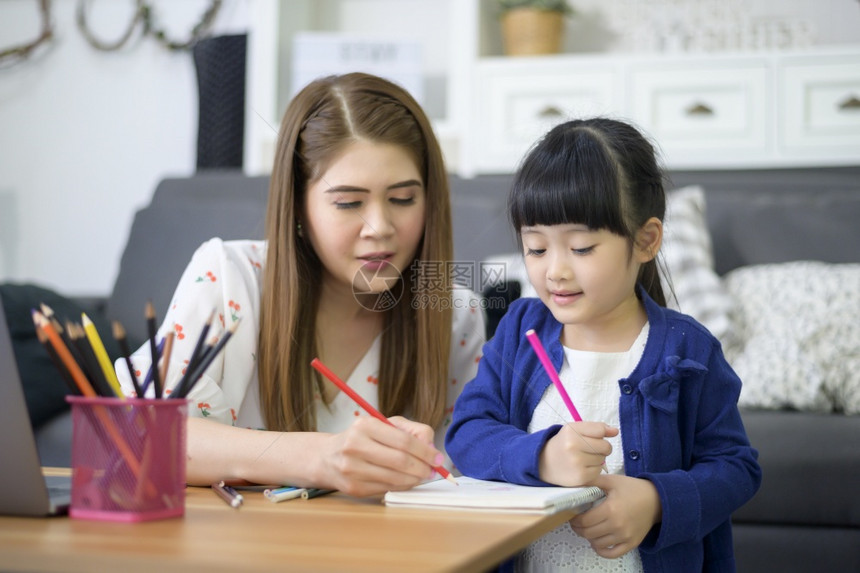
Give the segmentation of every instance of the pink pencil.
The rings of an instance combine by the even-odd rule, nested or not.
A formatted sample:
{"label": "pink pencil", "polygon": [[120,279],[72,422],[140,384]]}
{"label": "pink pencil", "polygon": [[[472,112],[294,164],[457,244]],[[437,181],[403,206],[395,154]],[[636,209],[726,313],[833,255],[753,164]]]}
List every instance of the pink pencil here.
{"label": "pink pencil", "polygon": [[[336,385],[366,411],[370,415],[387,424],[393,426],[391,422],[343,381],[323,364],[318,358],[314,358],[311,363],[312,366]],[[446,469],[440,465],[432,468],[444,478],[455,485],[459,485]]]}
{"label": "pink pencil", "polygon": [[526,337],[527,337],[544,368],[546,372],[557,389],[568,410],[576,422],[582,421],[582,419],[562,384],[557,373],[552,364],[541,342],[533,329],[526,331]]}

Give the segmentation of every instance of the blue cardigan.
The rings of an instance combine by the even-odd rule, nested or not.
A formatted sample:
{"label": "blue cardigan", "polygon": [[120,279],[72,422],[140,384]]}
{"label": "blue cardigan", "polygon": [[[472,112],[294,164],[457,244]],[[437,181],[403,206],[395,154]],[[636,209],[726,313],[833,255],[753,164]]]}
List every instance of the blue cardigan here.
{"label": "blue cardigan", "polygon": [[[730,515],[749,500],[758,489],[762,478],[756,451],[749,444],[737,406],[741,382],[724,357],[719,343],[705,328],[689,316],[661,307],[640,290],[649,322],[649,333],[642,359],[628,378],[619,380],[621,393],[619,408],[626,475],[650,480],[656,486],[662,506],[662,522],[652,529],[639,547],[645,572],[708,571],[735,571]],[[561,429],[559,425],[530,434],[526,431],[534,410],[550,382],[524,335],[534,327],[556,369],[560,371],[564,356],[560,338],[562,326],[539,299],[519,299],[510,306],[491,341],[486,342],[476,378],[467,384],[455,405],[453,420],[446,437],[446,449],[458,469],[468,476],[531,485],[548,485],[539,478],[538,457],[545,443]]]}

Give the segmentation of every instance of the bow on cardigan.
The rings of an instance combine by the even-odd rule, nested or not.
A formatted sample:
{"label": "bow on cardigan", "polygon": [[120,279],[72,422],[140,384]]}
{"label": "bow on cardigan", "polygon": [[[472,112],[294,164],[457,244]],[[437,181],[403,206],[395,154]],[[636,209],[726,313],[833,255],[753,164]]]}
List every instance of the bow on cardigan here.
{"label": "bow on cardigan", "polygon": [[685,377],[697,374],[703,374],[707,372],[707,368],[698,362],[688,359],[682,359],[677,356],[667,356],[664,362],[664,369],[642,380],[639,385],[639,390],[649,405],[667,414],[676,413],[678,405],[680,381]]}

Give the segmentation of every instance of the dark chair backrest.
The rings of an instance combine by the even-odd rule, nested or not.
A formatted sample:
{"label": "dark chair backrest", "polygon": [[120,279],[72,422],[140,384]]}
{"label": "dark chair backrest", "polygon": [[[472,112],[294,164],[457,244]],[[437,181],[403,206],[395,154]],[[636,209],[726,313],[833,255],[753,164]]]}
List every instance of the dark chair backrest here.
{"label": "dark chair backrest", "polygon": [[152,300],[159,320],[163,318],[182,273],[197,248],[208,239],[218,237],[224,239],[263,239],[269,176],[248,177],[239,171],[205,171],[186,178],[167,178],[159,184],[149,205],[137,212],[122,256],[118,275],[105,311],[110,319],[120,321],[127,331],[130,344],[137,345],[144,343],[147,335],[144,313],[146,301]]}

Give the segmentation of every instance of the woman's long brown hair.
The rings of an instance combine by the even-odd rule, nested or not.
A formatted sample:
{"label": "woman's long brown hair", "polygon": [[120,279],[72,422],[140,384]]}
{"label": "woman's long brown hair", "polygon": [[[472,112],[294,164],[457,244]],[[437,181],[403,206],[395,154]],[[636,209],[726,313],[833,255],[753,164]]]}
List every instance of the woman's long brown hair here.
{"label": "woman's long brown hair", "polygon": [[439,144],[422,109],[406,91],[390,82],[371,75],[357,73],[318,79],[298,93],[288,106],[281,125],[271,178],[266,223],[267,256],[263,282],[258,364],[261,406],[267,429],[283,431],[312,431],[317,428],[312,396],[321,389],[321,378],[309,365],[317,353],[315,339],[317,310],[321,288],[321,263],[309,244],[299,236],[297,225],[309,185],[322,175],[331,161],[346,145],[359,140],[398,145],[409,152],[423,176],[426,197],[425,232],[411,269],[403,269],[403,295],[395,306],[385,312],[381,347],[379,382],[379,407],[384,416],[402,414],[435,427],[444,417],[451,335],[450,279],[445,272],[443,279],[417,283],[412,280],[424,265],[445,265],[453,256],[451,219],[448,180]]}

